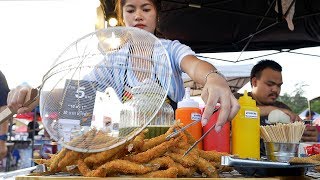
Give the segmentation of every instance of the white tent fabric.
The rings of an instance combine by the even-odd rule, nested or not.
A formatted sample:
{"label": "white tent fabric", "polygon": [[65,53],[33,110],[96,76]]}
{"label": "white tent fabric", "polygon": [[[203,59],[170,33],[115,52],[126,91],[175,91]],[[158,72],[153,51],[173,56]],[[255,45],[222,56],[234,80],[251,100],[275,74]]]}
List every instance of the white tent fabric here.
{"label": "white tent fabric", "polygon": [[[299,117],[302,119],[306,119],[306,115],[305,117],[307,111],[309,111],[309,108],[306,109],[299,114]],[[314,111],[315,115],[314,115],[312,120],[319,118],[320,118],[320,114],[315,112]]]}
{"label": "white tent fabric", "polygon": [[[226,77],[230,87],[233,93],[238,91],[240,89],[246,84],[250,81],[250,74],[251,70],[254,65],[252,64],[243,64],[241,65],[222,65],[224,66],[219,65],[215,65],[216,68]],[[194,82],[187,74],[183,73],[182,77],[184,81],[184,86],[186,87],[190,87],[191,89],[191,95],[193,96],[197,96],[201,94],[202,85],[199,84]]]}

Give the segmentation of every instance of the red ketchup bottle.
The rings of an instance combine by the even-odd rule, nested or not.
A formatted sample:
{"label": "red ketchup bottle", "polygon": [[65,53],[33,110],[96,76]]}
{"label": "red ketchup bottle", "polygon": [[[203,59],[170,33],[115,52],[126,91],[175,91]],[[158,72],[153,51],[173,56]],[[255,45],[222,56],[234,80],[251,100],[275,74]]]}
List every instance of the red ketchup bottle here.
{"label": "red ketchup bottle", "polygon": [[[228,121],[222,128],[220,132],[218,133],[213,129],[203,140],[203,150],[207,151],[216,150],[216,151],[230,153],[230,122]],[[217,120],[219,115],[220,109],[212,115],[206,126],[203,127],[203,133],[207,132],[210,128],[212,126],[216,123]]]}

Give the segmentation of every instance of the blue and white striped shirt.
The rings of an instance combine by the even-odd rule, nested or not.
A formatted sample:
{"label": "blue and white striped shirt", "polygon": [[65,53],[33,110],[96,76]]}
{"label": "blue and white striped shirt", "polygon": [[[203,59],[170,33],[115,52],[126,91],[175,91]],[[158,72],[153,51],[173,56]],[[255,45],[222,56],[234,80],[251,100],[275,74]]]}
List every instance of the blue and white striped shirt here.
{"label": "blue and white striped shirt", "polygon": [[181,62],[184,57],[188,55],[195,55],[195,54],[194,50],[193,52],[190,47],[180,43],[180,42],[176,40],[172,41],[173,40],[160,39],[161,42],[167,51],[171,65],[172,69],[172,72],[171,85],[169,88],[168,96],[174,101],[176,102],[181,101],[183,97],[185,92],[184,89],[182,77],[182,71],[180,65]]}
{"label": "blue and white striped shirt", "polygon": [[[85,76],[84,80],[88,80],[97,82],[99,89],[104,90],[106,87],[111,86],[115,89],[117,94],[121,97],[121,93],[123,93],[125,83],[129,84],[137,84],[133,81],[135,81],[133,73],[131,70],[124,70],[128,63],[128,54],[129,48],[123,48],[112,55],[105,55],[97,56],[97,58],[104,58],[109,57],[108,61],[101,61],[91,73]],[[161,44],[167,52],[169,59],[172,71],[171,79],[171,83],[169,86],[168,96],[175,102],[181,101],[185,93],[182,76],[182,71],[180,65],[183,58],[188,55],[195,55],[195,52],[191,50],[191,48],[183,44],[176,40],[160,39]],[[124,79],[129,76],[131,78]],[[160,83],[163,80],[159,79]],[[159,57],[154,56],[155,59]],[[162,71],[156,69],[156,71]],[[154,54],[156,51],[154,49]]]}

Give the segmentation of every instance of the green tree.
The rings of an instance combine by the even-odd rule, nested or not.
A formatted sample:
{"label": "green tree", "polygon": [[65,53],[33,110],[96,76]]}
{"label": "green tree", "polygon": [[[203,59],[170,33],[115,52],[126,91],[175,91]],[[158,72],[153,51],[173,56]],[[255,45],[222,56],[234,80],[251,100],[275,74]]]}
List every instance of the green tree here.
{"label": "green tree", "polygon": [[320,114],[320,100],[313,100],[315,101],[311,101],[311,110]]}
{"label": "green tree", "polygon": [[286,93],[282,96],[280,96],[278,100],[284,103],[290,107],[294,113],[298,114],[308,107],[308,103],[307,98],[303,96],[304,92],[303,87],[307,85],[303,83],[298,83],[296,84],[295,85],[296,89],[290,94]]}

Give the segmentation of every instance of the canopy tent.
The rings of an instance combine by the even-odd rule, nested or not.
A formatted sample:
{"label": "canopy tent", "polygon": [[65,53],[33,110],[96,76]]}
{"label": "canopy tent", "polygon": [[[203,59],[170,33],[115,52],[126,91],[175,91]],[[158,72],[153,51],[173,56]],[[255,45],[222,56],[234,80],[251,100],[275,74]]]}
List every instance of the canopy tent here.
{"label": "canopy tent", "polygon": [[[188,45],[198,53],[204,53],[261,50],[283,50],[287,51],[299,48],[320,46],[320,0],[215,0],[158,0],[161,4],[161,9],[159,17],[159,29],[163,36],[169,39],[176,39]],[[106,20],[110,15],[114,15],[114,1],[106,0],[102,0],[102,2]],[[285,19],[289,19],[293,16],[292,20],[294,28],[291,32]]]}
{"label": "canopy tent", "polygon": [[[213,0],[157,0],[161,5],[158,28],[163,37],[170,39],[175,39],[190,46],[197,54],[202,53],[214,53],[213,57],[204,57],[215,61],[218,60],[236,63],[260,58],[271,55],[284,54],[299,55],[310,55],[308,57],[319,58],[320,55],[314,55],[314,52],[299,51],[303,48],[320,46],[320,0]],[[101,0],[102,5],[106,19],[114,15],[114,0]],[[263,50],[273,50],[268,53],[242,58],[246,52],[255,51],[261,52]],[[237,54],[228,56],[228,59],[218,59],[217,52],[240,52]],[[286,21],[291,15],[294,29],[290,30]]]}
{"label": "canopy tent", "polygon": [[[306,109],[299,114],[299,117],[302,119],[306,119],[306,114],[309,110],[309,108]],[[313,112],[316,114],[314,115],[312,120],[314,120],[318,118],[320,118],[320,114],[316,112]]]}
{"label": "canopy tent", "polygon": [[[226,78],[229,84],[230,88],[233,93],[238,91],[240,89],[246,84],[250,81],[250,73],[253,66],[253,64],[249,64],[245,65],[229,65],[221,66],[217,65],[215,66]],[[186,87],[190,87],[192,91],[191,90],[191,95],[193,96],[197,96],[201,94],[202,85],[199,84],[194,82],[187,74],[183,73],[184,86]]]}

